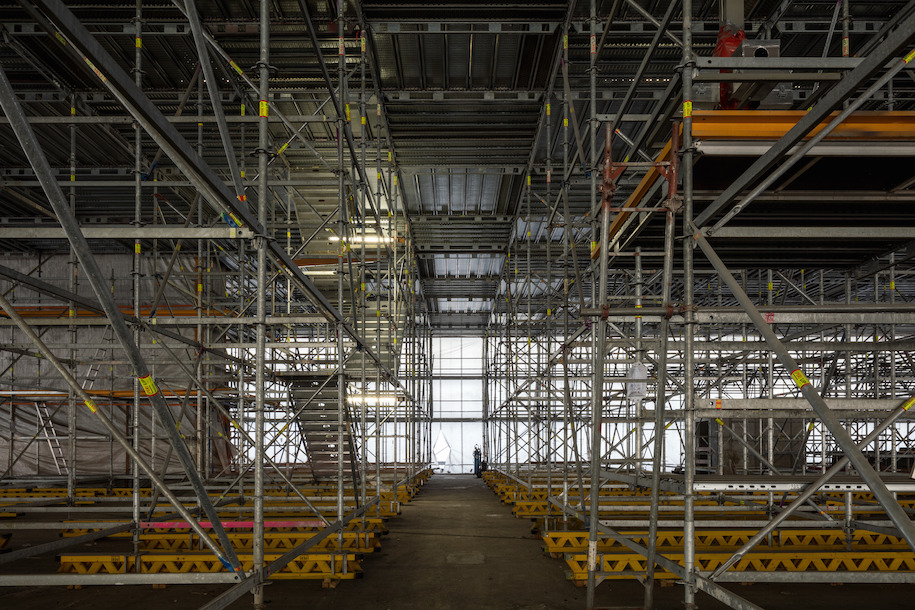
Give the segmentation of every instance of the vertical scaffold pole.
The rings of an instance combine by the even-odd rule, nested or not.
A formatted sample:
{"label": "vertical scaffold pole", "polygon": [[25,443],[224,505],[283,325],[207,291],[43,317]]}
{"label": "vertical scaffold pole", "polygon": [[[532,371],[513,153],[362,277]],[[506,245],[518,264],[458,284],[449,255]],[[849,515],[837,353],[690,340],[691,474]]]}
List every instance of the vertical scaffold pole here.
{"label": "vertical scaffold pole", "polygon": [[[346,127],[346,113],[348,113],[345,65],[346,60],[344,35],[345,29],[345,21],[344,16],[345,4],[344,0],[337,0],[338,51],[338,78],[339,104],[337,115],[338,195],[339,199],[338,228],[339,242],[341,246],[338,261],[338,274],[337,278],[338,306],[343,316],[344,282],[345,265],[349,250],[347,227],[348,214],[345,187],[345,165],[343,141]],[[338,363],[337,448],[337,488],[336,505],[338,521],[344,514],[344,455],[345,448],[344,426],[345,398],[346,400],[344,345],[343,337],[344,329],[342,320],[336,324],[336,336]]]}
{"label": "vertical scaffold pole", "polygon": [[[77,454],[77,425],[78,403],[76,393],[71,389],[69,393],[68,418],[67,494],[69,503],[75,502],[77,468],[76,464]],[[77,128],[76,124],[70,124],[70,176],[69,203],[71,212],[75,214],[76,206],[76,148]],[[72,347],[70,351],[71,373],[76,376],[77,349],[78,331],[74,323],[77,314],[75,301],[70,301],[68,314],[71,322],[68,329],[68,337]],[[72,294],[76,294],[78,286],[77,281],[78,276],[77,259],[74,248],[69,244],[68,273],[68,289]],[[76,115],[76,98],[75,93],[71,98],[71,117]],[[12,458],[12,445],[9,453]],[[90,363],[90,367],[95,365]]]}
{"label": "vertical scaffold pole", "polygon": [[[265,410],[266,318],[267,312],[266,291],[267,273],[266,236],[260,234],[255,241],[257,252],[257,289],[256,298],[257,306],[255,369],[255,481],[253,552],[253,566],[256,572],[264,568],[264,459]],[[269,32],[270,0],[260,0],[259,99],[258,142],[258,222],[263,227],[267,227],[267,207],[269,196],[268,167],[269,157],[268,153],[269,74]],[[259,610],[265,607],[264,586],[259,584],[254,590],[254,609]]]}
{"label": "vertical scaffold pole", "polygon": [[[684,367],[685,371],[684,388],[684,407],[685,413],[684,432],[684,566],[687,578],[684,589],[684,607],[688,610],[695,608],[695,582],[693,573],[695,562],[694,482],[695,476],[695,405],[693,388],[694,380],[694,361],[693,346],[695,317],[693,311],[693,245],[689,239],[684,239],[683,251],[684,287],[683,303],[686,308],[684,332]],[[692,124],[692,90],[694,63],[692,49],[692,0],[683,0],[682,67],[681,81],[683,86],[682,155],[680,166],[682,185],[684,235],[688,235],[693,215],[693,141],[691,132]]]}
{"label": "vertical scaffold pole", "polygon": [[[366,182],[361,185],[360,191],[361,203],[361,236],[360,253],[361,259],[360,272],[361,324],[359,328],[361,337],[368,338],[366,316],[368,307],[367,294],[366,226],[368,221],[367,206],[370,185]],[[364,506],[366,501],[367,458],[365,433],[367,428],[367,401],[366,351],[361,349],[360,368],[360,427],[362,436],[359,459],[360,467],[360,506]],[[360,128],[360,160],[363,176],[367,176],[367,148],[368,122],[366,114],[366,83],[367,43],[364,24],[361,24],[360,41]],[[377,243],[382,240],[380,221],[377,226]],[[376,211],[380,212],[380,199],[375,199]],[[355,440],[351,446],[355,452]],[[354,310],[354,324],[357,315]]]}
{"label": "vertical scaffold pole", "polygon": [[[138,123],[134,125],[134,225],[138,227],[142,226],[142,178],[141,174],[143,129]],[[139,89],[142,85],[142,1],[137,0],[135,18],[135,52],[134,81]],[[134,243],[132,282],[134,305],[134,317],[140,319],[141,287],[141,242],[137,238]],[[132,446],[138,454],[140,447],[139,430],[140,424],[140,380],[133,380],[133,400],[131,416]],[[131,466],[132,484],[132,518],[135,524],[140,521],[140,472],[138,464],[134,462]],[[138,527],[133,532],[132,538],[134,555],[138,555],[140,550],[140,531]],[[136,326],[133,333],[136,344],[140,345],[140,327]],[[140,561],[135,561],[136,571],[140,569]]]}
{"label": "vertical scaffold pole", "polygon": [[[381,467],[381,386],[382,382],[381,365],[377,363],[375,377],[374,448],[375,470],[375,494],[380,505],[382,476]],[[375,304],[376,309],[375,322],[375,350],[379,357],[383,356],[382,341],[381,292],[384,286],[384,275],[382,271],[381,246],[381,238],[376,242],[374,270],[376,299]],[[376,195],[375,200],[380,209],[382,198],[382,187],[388,195],[388,215],[392,218],[392,200],[390,196],[390,190],[385,183],[381,165],[382,149],[381,129],[383,123],[381,119],[382,114],[381,97],[377,97],[376,117]],[[387,257],[389,265],[392,257]]]}
{"label": "vertical scaffold pole", "polygon": [[[653,608],[655,561],[657,550],[657,524],[659,513],[660,489],[661,472],[664,466],[664,412],[666,401],[667,355],[669,320],[665,316],[660,325],[660,352],[657,357],[658,364],[657,381],[657,397],[655,406],[653,462],[648,544],[647,569],[645,584],[644,608]],[[662,305],[670,306],[673,260],[674,216],[672,210],[668,209],[666,213],[664,259],[662,287]],[[675,146],[671,154],[677,154]]]}
{"label": "vertical scaffold pole", "polygon": [[[594,608],[597,566],[597,552],[601,450],[601,433],[604,373],[604,356],[606,348],[607,317],[602,316],[592,323],[593,371],[591,406],[591,452],[589,532],[588,555],[588,577],[586,603],[588,609]],[[596,53],[598,22],[596,10],[596,0],[590,0],[590,118],[589,122],[590,142],[590,158],[587,162],[590,171],[591,201],[592,210],[597,201],[597,166],[598,162],[596,100]],[[600,260],[598,268],[599,277],[593,284],[597,288],[594,305],[598,307],[605,305],[608,283],[610,203],[609,195],[602,198],[600,228]],[[592,236],[592,243],[598,237]]]}
{"label": "vertical scaffold pole", "polygon": [[[545,419],[546,423],[545,444],[548,494],[552,495],[552,482],[554,460],[553,449],[553,400],[552,391],[554,386],[553,379],[553,368],[550,359],[553,352],[552,303],[553,289],[552,266],[552,228],[549,222],[551,217],[547,217],[548,223],[545,227],[546,265],[546,284],[544,288],[546,297],[546,312],[542,334],[544,345],[543,350],[543,362],[546,369],[546,378],[543,398],[546,411]],[[551,182],[552,178],[552,138],[551,97],[548,93],[546,101],[546,186],[546,202],[552,202]]]}

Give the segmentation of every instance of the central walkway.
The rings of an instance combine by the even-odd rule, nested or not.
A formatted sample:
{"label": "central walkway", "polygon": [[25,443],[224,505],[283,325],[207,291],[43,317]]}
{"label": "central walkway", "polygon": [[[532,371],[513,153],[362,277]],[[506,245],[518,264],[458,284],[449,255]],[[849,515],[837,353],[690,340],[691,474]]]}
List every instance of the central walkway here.
{"label": "central walkway", "polygon": [[543,552],[541,543],[530,534],[531,521],[514,518],[509,506],[503,504],[482,480],[469,475],[451,475],[435,474],[422,488],[414,500],[403,506],[402,515],[389,521],[390,533],[382,538],[382,550],[378,556],[367,557],[362,564],[366,575],[360,580],[342,582],[333,590],[321,589],[318,583],[278,582],[268,587],[269,609],[302,608],[356,608],[445,610],[449,609],[583,609],[585,592],[566,580],[563,561],[551,559]]}

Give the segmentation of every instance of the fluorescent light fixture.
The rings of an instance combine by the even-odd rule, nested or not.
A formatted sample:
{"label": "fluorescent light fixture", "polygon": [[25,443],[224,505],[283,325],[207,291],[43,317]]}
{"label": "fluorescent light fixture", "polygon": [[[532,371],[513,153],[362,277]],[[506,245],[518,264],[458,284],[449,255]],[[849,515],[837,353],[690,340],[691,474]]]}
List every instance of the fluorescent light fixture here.
{"label": "fluorescent light fixture", "polygon": [[372,394],[367,395],[351,395],[347,397],[348,403],[354,405],[385,406],[394,406],[404,397],[388,394],[381,394],[380,396]]}
{"label": "fluorescent light fixture", "polygon": [[328,269],[326,270],[310,270],[306,268],[300,268],[305,276],[331,276],[336,274],[336,271]]}
{"label": "fluorescent light fixture", "polygon": [[[346,243],[355,244],[359,244],[363,243],[367,244],[390,243],[393,241],[391,237],[380,236],[376,234],[368,234],[364,236],[358,235],[350,236]],[[328,238],[330,242],[337,242],[341,241],[341,237],[333,235]]]}

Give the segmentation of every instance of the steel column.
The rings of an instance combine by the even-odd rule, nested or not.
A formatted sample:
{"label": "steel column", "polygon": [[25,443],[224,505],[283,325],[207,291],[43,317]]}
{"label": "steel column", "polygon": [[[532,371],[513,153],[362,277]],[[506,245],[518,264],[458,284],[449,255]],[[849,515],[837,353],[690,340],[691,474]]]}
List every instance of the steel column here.
{"label": "steel column", "polygon": [[[266,330],[267,302],[266,286],[267,282],[267,236],[262,234],[257,237],[255,244],[257,250],[256,311],[257,315],[255,361],[255,444],[253,566],[255,573],[261,573],[264,567],[264,457],[266,370]],[[268,0],[261,0],[259,4],[260,20],[260,52],[258,65],[259,79],[258,166],[258,222],[262,228],[267,226],[267,203],[270,198],[268,171],[269,155],[269,126],[267,120],[269,113],[269,55],[270,9],[272,3]],[[265,608],[264,587],[259,585],[254,588],[253,605],[256,610]]]}
{"label": "steel column", "polygon": [[[597,551],[602,433],[603,391],[607,325],[606,316],[601,315],[598,320],[592,322],[593,368],[593,376],[591,398],[591,467],[589,508],[588,579],[587,585],[586,606],[589,610],[595,606],[595,588],[597,584]],[[581,161],[587,164],[591,175],[590,186],[591,191],[590,208],[594,209],[598,200],[597,176],[599,156],[597,142],[598,126],[596,114],[596,86],[597,70],[596,37],[600,22],[597,16],[596,0],[590,0],[590,45],[591,49],[589,75],[591,96],[589,128],[590,138],[590,159]],[[599,238],[601,247],[597,281],[591,283],[597,291],[593,303],[600,307],[606,304],[608,281],[610,210],[612,191],[603,193],[600,199],[601,213]],[[609,163],[610,147],[608,134],[606,156],[605,163]],[[604,188],[613,186],[606,183],[606,176]],[[592,232],[597,225],[592,224]]]}
{"label": "steel column", "polygon": [[[684,523],[684,606],[686,610],[693,610],[695,606],[696,577],[694,572],[695,562],[695,498],[693,486],[695,479],[695,438],[694,345],[695,322],[694,303],[694,248],[689,239],[684,239],[683,247],[684,317],[684,364],[685,376],[683,384],[684,400]],[[679,165],[682,178],[681,193],[683,200],[683,232],[685,237],[693,217],[693,185],[694,146],[692,134],[692,95],[695,60],[692,50],[693,36],[692,32],[693,0],[683,0],[683,50],[680,77],[682,84],[682,158]]]}
{"label": "steel column", "polygon": [[[660,331],[660,343],[658,360],[657,393],[654,415],[654,446],[652,460],[652,482],[649,515],[649,532],[648,541],[647,572],[645,581],[644,604],[645,608],[653,608],[654,601],[655,559],[657,548],[657,523],[659,508],[661,471],[664,466],[663,456],[665,431],[664,420],[665,404],[667,400],[666,386],[667,376],[667,361],[669,320],[666,316],[661,322]],[[662,284],[662,305],[670,303],[674,249],[674,213],[668,208],[665,217],[665,254]],[[641,454],[641,446],[636,449]]]}

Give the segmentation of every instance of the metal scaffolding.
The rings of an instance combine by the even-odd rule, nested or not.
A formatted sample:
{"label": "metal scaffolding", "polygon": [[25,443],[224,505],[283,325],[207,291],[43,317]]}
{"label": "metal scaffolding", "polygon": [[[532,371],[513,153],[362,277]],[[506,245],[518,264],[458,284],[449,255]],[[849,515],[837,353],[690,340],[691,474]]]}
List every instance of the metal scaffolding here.
{"label": "metal scaffolding", "polygon": [[[427,318],[417,306],[416,259],[396,177],[396,159],[381,101],[374,117],[367,112],[367,70],[378,70],[364,36],[348,36],[341,4],[338,73],[333,81],[320,50],[315,56],[327,78],[331,105],[317,97],[289,102],[277,87],[270,35],[274,22],[269,3],[260,3],[256,68],[247,73],[217,40],[196,3],[175,3],[194,52],[177,110],[143,90],[163,75],[156,35],[164,34],[137,2],[130,34],[134,63],[125,65],[63,2],[22,3],[23,17],[48,34],[57,54],[130,118],[126,123],[107,119],[61,81],[51,81],[66,97],[68,114],[58,125],[68,140],[68,198],[51,161],[59,152],[37,128],[17,86],[0,65],[3,112],[61,228],[50,223],[14,221],[3,241],[23,253],[4,258],[2,305],[6,315],[3,332],[4,512],[48,514],[28,527],[41,531],[60,512],[82,516],[78,535],[4,555],[3,564],[128,531],[133,541],[132,563],[115,566],[98,559],[61,555],[63,575],[0,575],[3,583],[105,584],[105,573],[127,575],[121,582],[181,583],[238,582],[209,606],[222,607],[252,589],[256,607],[264,603],[262,583],[271,576],[335,580],[359,573],[352,531],[369,540],[381,517],[396,513],[427,475],[430,398]],[[195,532],[195,549],[209,548],[196,565],[176,563],[150,549],[156,532]],[[323,195],[300,187],[325,185],[323,179],[297,182],[301,160],[285,153],[293,145],[335,177],[338,206],[323,205]],[[129,187],[118,169],[96,173],[98,146],[116,147],[134,174]],[[86,209],[97,196],[109,200],[108,219],[87,228]],[[361,92],[354,97],[346,47],[356,47]],[[336,133],[336,160],[314,148],[322,133]],[[290,527],[301,533],[284,537],[288,552],[276,555],[277,533]],[[37,69],[27,43],[10,47]],[[48,491],[37,502],[22,484],[45,486]],[[129,189],[134,204],[121,215],[117,202]],[[121,521],[98,519],[111,512],[124,513]],[[257,157],[253,176],[247,156]],[[303,22],[312,20],[303,2]],[[175,122],[186,112],[194,121]]]}
{"label": "metal scaffolding", "polygon": [[[269,578],[312,578],[331,583],[357,576],[383,525],[432,473],[436,432],[460,429],[456,455],[479,442],[490,467],[486,482],[539,530],[550,553],[562,557],[594,608],[597,588],[607,579],[640,579],[651,608],[657,581],[675,578],[690,609],[701,591],[737,609],[758,607],[722,585],[732,582],[915,582],[915,485],[909,475],[915,467],[915,341],[911,156],[915,150],[915,87],[911,78],[915,2],[717,2],[617,0],[486,5],[469,15],[464,5],[350,1],[113,3],[108,16],[61,0],[19,0],[0,9],[0,530],[61,531],[63,538],[0,555],[0,564],[60,552],[60,574],[0,573],[0,585],[147,583],[232,585],[204,607],[222,608],[250,592],[260,608]],[[72,549],[103,537],[125,545],[117,560]],[[475,366],[448,368],[439,346],[454,338],[471,338],[459,356]]]}
{"label": "metal scaffolding", "polygon": [[[803,60],[786,57],[699,58],[691,19],[701,8],[687,1],[668,5],[623,97],[609,102],[593,86],[603,39],[612,37],[618,3],[600,20],[592,2],[590,27],[577,31],[589,56],[590,99],[572,96],[567,83],[560,99],[566,126],[535,142],[527,183],[502,280],[503,306],[491,314],[487,335],[487,450],[498,470],[489,481],[520,516],[536,519],[553,554],[564,556],[574,578],[588,588],[588,607],[594,606],[594,589],[603,579],[645,577],[645,607],[653,607],[654,577],[677,578],[684,584],[684,603],[693,608],[698,589],[736,608],[756,607],[716,583],[757,580],[793,582],[909,582],[905,568],[849,569],[855,552],[878,548],[852,545],[852,537],[875,531],[892,536],[900,557],[910,557],[908,494],[914,491],[898,450],[908,451],[909,365],[899,360],[907,342],[899,302],[899,244],[885,248],[867,240],[894,235],[891,226],[872,229],[860,217],[845,229],[842,217],[804,219],[789,205],[771,205],[784,192],[784,203],[833,197],[859,200],[868,183],[827,195],[810,172],[816,162],[861,154],[854,142],[884,142],[881,157],[893,157],[892,143],[906,139],[901,130],[877,127],[878,120],[910,125],[908,115],[855,111],[871,107],[906,63],[912,36],[904,17],[867,44],[867,55],[845,64],[841,84],[827,87],[821,71],[807,112],[780,110],[712,110],[701,89],[727,69],[731,83],[802,81]],[[847,538],[845,567],[778,564],[778,553],[762,559],[759,543],[795,527],[832,528]],[[642,127],[623,117],[640,85],[646,89],[644,71],[666,33],[683,53],[665,102],[657,103]],[[854,266],[820,260],[818,253],[871,242],[880,252]],[[708,530],[725,527],[744,537],[739,544],[714,542],[723,557],[713,559]],[[565,160],[561,196],[546,198],[554,155]],[[743,3],[722,3],[721,22],[743,22]],[[568,79],[567,37],[557,49],[555,78]],[[673,135],[662,149],[644,146],[658,139],[665,116],[673,120]],[[739,223],[750,203],[764,199],[768,208]],[[576,218],[567,211],[576,194],[586,201]],[[683,18],[680,38],[668,27],[678,10]],[[747,156],[746,164],[727,165],[722,155]],[[825,546],[806,550],[812,559],[833,552]],[[531,194],[544,205],[531,215]],[[543,252],[533,269],[528,252]],[[673,531],[678,542],[661,543]],[[721,181],[718,168],[733,175]],[[725,121],[728,128],[704,128]],[[764,70],[791,70],[764,76]],[[856,121],[870,124],[855,132]]]}

